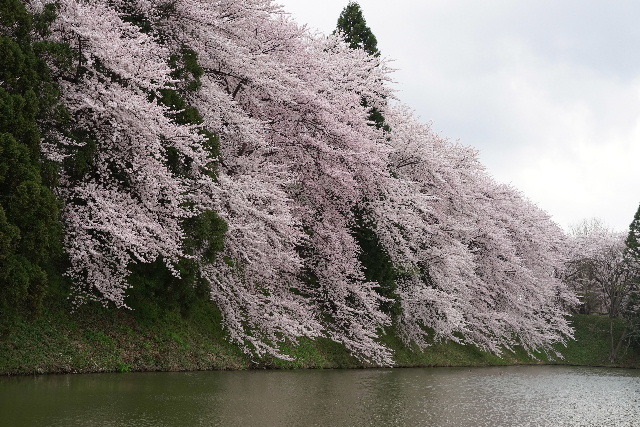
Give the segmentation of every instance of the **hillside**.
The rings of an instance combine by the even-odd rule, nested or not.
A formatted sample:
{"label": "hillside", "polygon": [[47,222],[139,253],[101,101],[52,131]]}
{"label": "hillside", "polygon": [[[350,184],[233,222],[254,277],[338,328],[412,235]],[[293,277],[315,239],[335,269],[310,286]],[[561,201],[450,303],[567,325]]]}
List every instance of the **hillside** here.
{"label": "hillside", "polygon": [[291,20],[273,0],[222,1],[178,0],[173,2],[68,0],[33,2],[8,0],[0,4],[0,50],[7,59],[0,66],[0,306],[4,372],[210,369],[214,368],[370,366],[498,363],[504,348],[519,347],[518,356],[505,356],[505,362],[529,360],[521,355],[550,351],[572,338],[567,312],[579,302],[564,276],[568,237],[545,213],[514,188],[495,181],[480,162],[477,151],[439,136],[399,101],[389,86],[392,71],[370,42],[367,49],[347,44],[340,35],[318,35]]}
{"label": "hillside", "polygon": [[[314,368],[349,368],[372,367],[349,354],[345,347],[327,339],[309,340],[304,338],[299,344],[286,347],[283,351],[296,359],[290,362],[271,357],[251,360],[240,348],[230,342],[220,323],[220,313],[210,301],[200,300],[185,318],[174,309],[156,318],[153,312],[144,313],[105,309],[98,305],[84,307],[72,315],[62,299],[59,305],[48,307],[40,318],[18,322],[13,331],[0,339],[0,375],[63,373],[150,371],[219,370]],[[574,315],[570,321],[576,329],[576,340],[569,341],[567,347],[558,347],[565,359],[550,359],[540,354],[537,361],[529,357],[521,349],[514,352],[505,352],[501,358],[470,345],[462,345],[450,342],[437,343],[422,350],[405,346],[393,333],[384,334],[381,339],[394,353],[395,367],[426,366],[474,366],[546,363],[593,366],[615,366],[640,368],[640,348],[625,348],[616,364],[609,364],[609,319],[599,316]]]}

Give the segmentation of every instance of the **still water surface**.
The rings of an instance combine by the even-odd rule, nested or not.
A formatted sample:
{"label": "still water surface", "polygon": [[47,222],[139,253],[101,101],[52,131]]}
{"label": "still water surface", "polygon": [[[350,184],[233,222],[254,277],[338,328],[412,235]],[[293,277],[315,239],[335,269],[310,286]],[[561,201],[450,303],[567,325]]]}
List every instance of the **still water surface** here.
{"label": "still water surface", "polygon": [[544,426],[627,427],[640,426],[640,370],[539,366],[518,367],[290,371],[98,374],[0,378],[0,426],[154,426],[289,427],[430,426],[455,427]]}

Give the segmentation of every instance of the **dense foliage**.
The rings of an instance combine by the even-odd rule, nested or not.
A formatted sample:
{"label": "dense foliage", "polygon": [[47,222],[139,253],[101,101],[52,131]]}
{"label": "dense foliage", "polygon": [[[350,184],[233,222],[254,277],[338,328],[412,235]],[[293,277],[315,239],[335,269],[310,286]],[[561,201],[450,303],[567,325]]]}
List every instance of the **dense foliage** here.
{"label": "dense foliage", "polygon": [[[278,349],[282,342],[323,336],[345,345],[358,358],[382,364],[392,364],[391,352],[379,339],[383,328],[393,326],[406,342],[424,346],[441,339],[470,343],[498,353],[519,343],[527,350],[548,350],[572,335],[564,313],[577,300],[559,277],[566,242],[563,232],[516,190],[493,181],[471,149],[441,138],[393,99],[386,62],[365,48],[352,49],[339,36],[318,36],[295,24],[272,0],[173,0],[58,0],[56,18],[40,41],[68,46],[67,61],[48,59],[62,91],[62,99],[72,118],[73,129],[44,144],[43,151],[62,168],[57,193],[63,204],[66,253],[78,303],[88,298],[123,307],[145,295],[141,288],[153,288],[153,292],[174,292],[188,298],[190,289],[205,290],[221,311],[229,337],[249,354],[283,356]],[[51,0],[26,2],[32,13],[41,13]],[[381,112],[386,126],[372,126],[371,109]]]}
{"label": "dense foliage", "polygon": [[625,242],[628,261],[634,264],[640,264],[640,206],[639,206],[629,227],[629,232],[626,238]]}
{"label": "dense foliage", "polygon": [[349,47],[353,49],[362,49],[370,55],[378,56],[379,52],[377,48],[377,39],[366,23],[361,8],[358,3],[351,1],[342,11],[337,22],[337,30]]}
{"label": "dense foliage", "polygon": [[631,271],[630,280],[631,284],[630,288],[629,297],[622,312],[628,327],[630,339],[634,340],[640,344],[640,206],[639,206],[629,227],[629,232],[625,241],[625,260]]}
{"label": "dense foliage", "polygon": [[40,15],[32,17],[18,0],[3,0],[0,4],[0,104],[0,315],[5,322],[20,312],[37,312],[47,291],[49,272],[61,253],[62,226],[59,216],[60,206],[51,189],[55,179],[55,169],[51,163],[43,159],[40,148],[41,133],[38,124],[42,125],[52,120],[63,121],[64,111],[58,104],[58,88],[50,75],[47,65],[39,58],[54,48],[44,43],[34,43],[32,36],[46,27],[47,9]]}

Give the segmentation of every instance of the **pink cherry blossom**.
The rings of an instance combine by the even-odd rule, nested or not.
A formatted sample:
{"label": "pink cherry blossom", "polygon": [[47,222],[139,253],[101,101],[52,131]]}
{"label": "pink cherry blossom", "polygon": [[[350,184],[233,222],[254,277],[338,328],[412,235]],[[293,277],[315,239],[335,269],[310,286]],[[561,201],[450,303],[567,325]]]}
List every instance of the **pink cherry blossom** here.
{"label": "pink cherry blossom", "polygon": [[[65,204],[66,246],[78,295],[124,306],[130,266],[162,259],[170,269],[184,254],[182,221],[205,210],[215,210],[228,224],[224,248],[212,264],[193,254],[211,288],[210,296],[221,310],[230,338],[249,354],[288,357],[280,351],[280,342],[326,336],[345,345],[357,358],[385,365],[393,364],[393,354],[379,341],[382,330],[393,325],[405,341],[424,347],[434,340],[447,339],[473,344],[497,353],[520,344],[527,350],[548,349],[572,336],[564,311],[576,302],[574,294],[556,275],[564,263],[566,237],[550,218],[515,190],[495,182],[479,163],[476,151],[440,137],[395,100],[389,85],[391,71],[384,60],[347,47],[338,37],[315,34],[295,23],[271,0],[197,0],[151,1],[60,0],[59,16],[52,28],[52,40],[69,43],[77,56],[74,71],[60,74],[63,96],[78,129],[84,131],[97,147],[91,170],[79,179],[65,170],[59,192]],[[170,56],[186,48],[196,53],[204,74],[196,91],[184,91],[185,98],[203,115],[202,127],[216,134],[220,142],[220,158],[212,158],[198,126],[178,125],[171,112],[157,101],[160,89],[184,87],[171,76]],[[399,273],[397,292],[403,312],[396,320],[383,312],[377,283],[365,280],[359,246],[353,234],[357,211],[366,217]],[[166,161],[169,147],[190,162],[187,174],[173,173]],[[46,148],[51,159],[61,159],[77,150],[78,141]],[[382,111],[391,132],[378,129],[367,120],[372,105]],[[131,13],[149,24],[148,28],[131,24]],[[43,2],[30,2],[35,9]]]}

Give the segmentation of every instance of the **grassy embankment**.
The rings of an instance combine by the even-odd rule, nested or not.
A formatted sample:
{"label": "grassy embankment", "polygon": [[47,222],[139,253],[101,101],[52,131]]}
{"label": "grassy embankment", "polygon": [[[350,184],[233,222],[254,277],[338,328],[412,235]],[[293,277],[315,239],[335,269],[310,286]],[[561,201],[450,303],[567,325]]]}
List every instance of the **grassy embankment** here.
{"label": "grassy embankment", "polygon": [[[304,341],[287,351],[297,359],[293,362],[270,359],[253,362],[236,347],[228,342],[220,325],[220,315],[212,303],[199,300],[185,317],[176,310],[165,312],[161,315],[103,308],[98,305],[85,305],[75,313],[70,313],[68,301],[59,298],[57,303],[48,305],[35,319],[18,321],[0,337],[0,374],[68,373],[73,372],[211,370],[216,369],[287,368],[353,368],[364,366],[347,353],[343,347],[328,340]],[[551,360],[541,355],[538,360],[530,358],[522,351],[505,353],[501,358],[474,348],[449,342],[435,344],[424,351],[408,348],[395,336],[387,335],[382,339],[394,352],[397,366],[473,366],[542,363],[554,363],[578,365],[611,366],[607,360],[610,344],[608,318],[595,316],[574,316],[573,321],[577,339],[561,350],[565,360]],[[640,348],[630,348],[622,351],[616,366],[640,367]]]}

